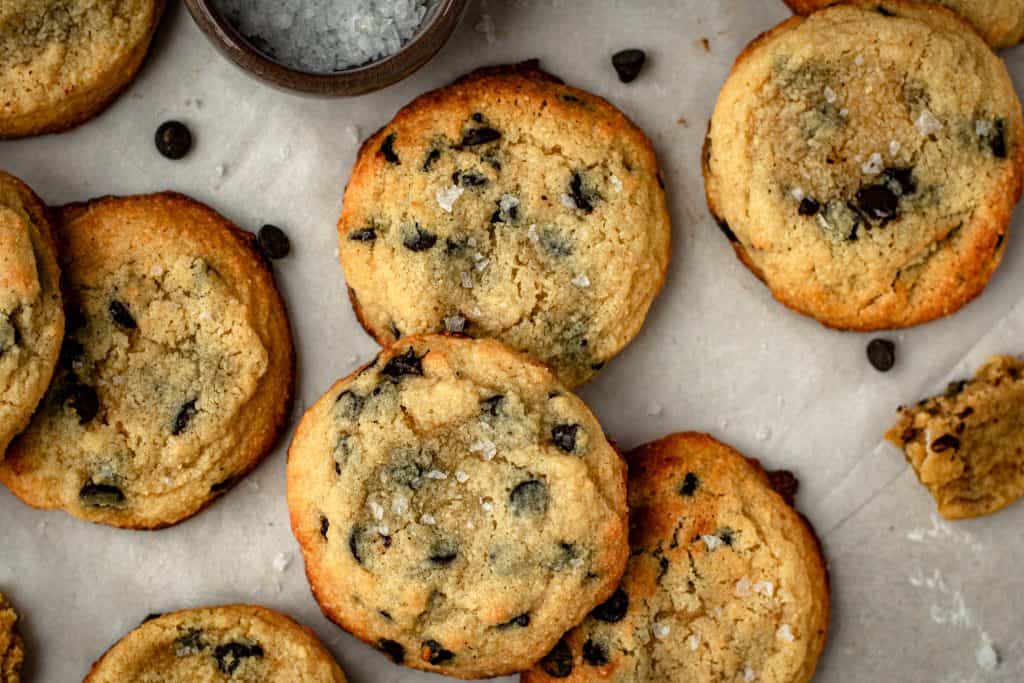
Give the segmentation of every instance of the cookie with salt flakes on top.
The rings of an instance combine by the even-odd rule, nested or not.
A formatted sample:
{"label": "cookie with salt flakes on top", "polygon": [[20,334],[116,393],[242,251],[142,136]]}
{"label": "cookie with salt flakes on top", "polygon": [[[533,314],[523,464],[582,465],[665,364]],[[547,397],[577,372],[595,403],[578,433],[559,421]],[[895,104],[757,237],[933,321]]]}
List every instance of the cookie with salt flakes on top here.
{"label": "cookie with salt flakes on top", "polygon": [[631,553],[625,576],[617,591],[579,626],[568,633],[538,665],[522,676],[523,683],[577,682],[644,683],[656,681],[802,683],[810,681],[825,643],[829,614],[828,580],[818,543],[808,524],[790,505],[797,481],[787,472],[766,473],[758,464],[705,434],[686,433],[669,436],[640,447],[628,455],[630,471]]}

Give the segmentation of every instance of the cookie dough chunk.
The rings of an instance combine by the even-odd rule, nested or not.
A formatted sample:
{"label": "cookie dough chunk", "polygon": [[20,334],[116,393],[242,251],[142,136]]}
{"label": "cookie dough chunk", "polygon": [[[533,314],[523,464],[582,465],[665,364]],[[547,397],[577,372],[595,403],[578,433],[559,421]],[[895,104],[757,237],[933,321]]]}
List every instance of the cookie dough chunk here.
{"label": "cookie dough chunk", "polygon": [[909,463],[937,501],[939,511],[947,520],[980,516],[1000,510],[1024,495],[1024,362],[1011,356],[993,357],[978,370],[973,380],[950,384],[945,394],[922,401],[915,406],[899,408],[900,420],[886,435],[887,440],[904,450]]}
{"label": "cookie dough chunk", "polygon": [[111,103],[135,76],[147,52],[164,7],[163,0],[6,0],[0,4],[0,139],[63,131],[87,121]]}
{"label": "cookie dough chunk", "polygon": [[32,414],[48,386],[58,359],[64,327],[64,318],[53,234],[46,208],[35,194],[16,178],[0,171],[0,397],[0,461],[12,438],[26,427]]}
{"label": "cookie dough chunk", "polygon": [[620,578],[628,555],[625,465],[584,403],[564,387],[547,368],[495,341],[427,335],[404,338],[363,369],[338,382],[306,413],[293,439],[288,466],[288,497],[292,528],[302,548],[312,589],[325,614],[354,635],[380,649],[396,663],[463,678],[496,676],[526,669],[552,648],[562,634],[612,593]]}
{"label": "cookie dough chunk", "polygon": [[18,615],[8,603],[4,595],[0,592],[0,683],[19,683],[21,670],[24,657],[24,648],[22,639],[17,629]]}
{"label": "cookie dough chunk", "polygon": [[294,359],[288,320],[268,266],[257,252],[254,236],[235,227],[212,210],[182,195],[167,194],[122,198],[107,198],[63,208],[58,225],[60,257],[67,284],[68,328],[55,378],[28,429],[13,442],[0,469],[0,480],[28,504],[42,508],[60,508],[82,519],[127,528],[156,528],[173,524],[199,511],[249,471],[270,451],[287,418],[293,390]]}
{"label": "cookie dough chunk", "polygon": [[[941,4],[958,12],[970,21],[986,41],[994,48],[1003,48],[1012,46],[1020,42],[1024,36],[1024,0],[936,0]],[[835,4],[841,0],[785,0],[792,10],[799,14],[806,15],[830,5]]]}
{"label": "cookie dough chunk", "polygon": [[536,667],[523,676],[524,683],[540,683],[557,680],[638,683],[659,681],[805,683],[811,679],[824,645],[829,617],[829,584],[818,544],[809,526],[785,499],[795,491],[795,479],[787,472],[767,474],[754,462],[705,434],[675,434],[636,449],[628,458],[630,468],[631,556],[621,587],[563,639]]}
{"label": "cookie dough chunk", "polygon": [[1024,142],[1020,105],[1004,65],[960,16],[939,5],[897,1],[857,0],[787,21],[756,40],[741,54],[719,97],[705,146],[704,170],[709,207],[741,260],[788,306],[835,328],[865,330],[911,326],[953,313],[981,293],[1004,254],[1011,211],[1020,196]]}
{"label": "cookie dough chunk", "polygon": [[345,683],[346,679],[341,669],[313,632],[284,615],[259,606],[234,605],[180,611],[150,619],[128,634],[95,663],[84,683],[180,683],[203,682]]}
{"label": "cookie dough chunk", "polygon": [[550,365],[569,387],[584,383],[636,336],[664,280],[670,252],[670,224],[656,159],[646,136],[606,100],[568,86],[538,70],[536,62],[478,71],[450,86],[419,97],[363,145],[345,196],[339,227],[340,257],[357,315],[368,332],[385,346],[404,334],[446,332],[495,338]]}

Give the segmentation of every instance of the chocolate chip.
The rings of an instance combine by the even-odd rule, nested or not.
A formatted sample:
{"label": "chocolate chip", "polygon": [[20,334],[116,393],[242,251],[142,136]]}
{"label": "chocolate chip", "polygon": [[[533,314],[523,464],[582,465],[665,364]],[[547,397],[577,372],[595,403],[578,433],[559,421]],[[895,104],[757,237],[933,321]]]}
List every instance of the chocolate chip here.
{"label": "chocolate chip", "polygon": [[453,541],[447,540],[435,542],[430,551],[429,560],[434,564],[440,566],[446,566],[450,564],[457,558],[458,554],[457,546]]}
{"label": "chocolate chip", "polygon": [[198,629],[194,629],[190,628],[182,635],[175,639],[173,643],[174,653],[176,657],[183,657],[197,654],[207,647],[202,637],[202,631]]}
{"label": "chocolate chip", "polygon": [[178,160],[186,156],[192,147],[192,136],[190,130],[181,122],[172,120],[159,125],[155,135],[155,144],[160,154],[169,159]]}
{"label": "chocolate chip", "polygon": [[812,216],[817,214],[820,209],[820,203],[813,199],[805,197],[800,202],[798,209],[799,216]]}
{"label": "chocolate chip", "polygon": [[867,347],[867,354],[869,361],[874,368],[880,372],[887,372],[892,369],[895,363],[895,344],[890,340],[878,338],[871,341]]}
{"label": "chocolate chip", "polygon": [[452,180],[453,184],[464,187],[481,187],[487,185],[489,181],[487,177],[474,171],[456,171],[452,176]]}
{"label": "chocolate chip", "polygon": [[65,368],[71,368],[74,361],[81,357],[84,352],[84,348],[82,344],[76,340],[70,337],[66,337],[63,342],[60,353],[59,364]]}
{"label": "chocolate chip", "polygon": [[627,49],[615,53],[612,57],[612,64],[621,82],[625,83],[629,83],[636,79],[645,63],[646,59],[646,55],[644,51],[639,49]]}
{"label": "chocolate chip", "polygon": [[951,449],[956,451],[960,446],[960,440],[955,436],[951,434],[945,434],[932,441],[931,450],[935,453],[943,452]]}
{"label": "chocolate chip", "polygon": [[550,676],[556,678],[567,678],[572,674],[573,668],[573,655],[568,645],[563,639],[558,642],[555,646],[540,662],[541,669]]}
{"label": "chocolate chip", "polygon": [[257,236],[258,243],[261,249],[266,256],[271,259],[282,259],[290,253],[290,242],[286,234],[279,227],[269,224],[265,224],[259,230]]}
{"label": "chocolate chip", "polygon": [[429,172],[432,166],[441,156],[441,151],[435,148],[430,150],[425,159],[421,167],[423,172]]}
{"label": "chocolate chip", "polygon": [[509,495],[509,508],[514,516],[542,516],[546,513],[549,503],[548,485],[544,482],[539,480],[529,480],[520,483],[514,487]]}
{"label": "chocolate chip", "polygon": [[583,183],[583,179],[580,173],[576,172],[572,177],[569,188],[571,197],[577,209],[584,211],[586,213],[591,213],[594,208],[592,203],[593,195],[584,190]]}
{"label": "chocolate chip", "polygon": [[557,447],[566,452],[571,453],[575,451],[577,433],[579,429],[579,425],[575,424],[559,424],[551,429],[552,441]]}
{"label": "chocolate chip", "polygon": [[66,388],[65,401],[78,415],[80,424],[85,424],[93,420],[99,412],[99,400],[96,390],[92,387],[76,381]]}
{"label": "chocolate chip", "polygon": [[734,539],[734,533],[732,529],[726,527],[719,530],[716,534],[723,543],[728,546],[732,546]]}
{"label": "chocolate chip", "polygon": [[880,220],[889,220],[896,217],[899,203],[899,196],[885,184],[876,184],[860,188],[855,195],[857,208],[872,218]]}
{"label": "chocolate chip", "polygon": [[189,423],[196,413],[196,405],[197,399],[191,399],[183,404],[180,408],[174,420],[172,428],[172,435],[177,436],[181,434],[187,427]]}
{"label": "chocolate chip", "polygon": [[216,646],[213,655],[217,663],[218,669],[223,673],[230,675],[237,670],[243,659],[250,658],[263,658],[264,652],[259,644],[246,644],[238,642],[232,642]]}
{"label": "chocolate chip", "polygon": [[679,490],[680,495],[687,497],[692,497],[698,488],[700,483],[698,478],[693,472],[688,472],[685,476],[682,484]]}
{"label": "chocolate chip", "polygon": [[117,300],[111,300],[108,306],[109,313],[113,321],[118,325],[127,329],[136,329],[138,324],[125,304]]}
{"label": "chocolate chip", "polygon": [[[912,194],[917,191],[917,186],[913,176],[913,169],[904,167],[893,167],[885,169],[883,173],[883,178],[892,188],[896,193],[902,196]],[[898,184],[895,186],[891,185],[894,183]]]}
{"label": "chocolate chip", "polygon": [[393,380],[397,380],[404,376],[410,375],[423,376],[422,361],[423,356],[416,356],[415,349],[409,348],[406,352],[389,360],[381,371],[381,374]]}
{"label": "chocolate chip", "polygon": [[329,519],[325,516],[321,515],[320,520],[320,524],[319,528],[320,534],[326,540],[330,526]]}
{"label": "chocolate chip", "polygon": [[621,621],[627,613],[629,604],[629,599],[627,593],[620,588],[616,590],[610,598],[598,606],[591,612],[591,616],[600,621],[608,623],[615,623]]}
{"label": "chocolate chip", "polygon": [[429,639],[424,641],[421,647],[421,658],[433,665],[438,665],[450,661],[454,658],[454,653],[444,648],[441,644],[434,640]]}
{"label": "chocolate chip", "polygon": [[984,139],[992,153],[996,158],[1007,159],[1007,149],[1005,135],[1005,120],[1001,118],[993,122],[990,130]]}
{"label": "chocolate chip", "polygon": [[431,249],[437,242],[438,236],[417,226],[414,233],[405,237],[403,244],[406,248],[414,252],[421,252]]}
{"label": "chocolate chip", "polygon": [[79,495],[80,499],[85,506],[90,507],[117,507],[122,506],[127,499],[121,489],[115,486],[107,484],[98,484],[91,481],[85,484],[80,490]]}
{"label": "chocolate chip", "polygon": [[347,239],[350,241],[367,242],[374,242],[377,237],[376,230],[371,227],[360,229],[348,233]]}
{"label": "chocolate chip", "polygon": [[956,415],[958,419],[963,420],[969,417],[975,413],[975,408],[968,406]]}
{"label": "chocolate chip", "polygon": [[394,143],[396,139],[396,135],[393,133],[386,136],[380,147],[380,152],[388,163],[396,165],[400,165],[400,160],[393,148]]}
{"label": "chocolate chip", "polygon": [[583,661],[592,666],[601,666],[609,663],[609,654],[606,646],[589,638],[584,644],[582,650]]}
{"label": "chocolate chip", "polygon": [[378,641],[378,648],[382,651],[396,664],[403,664],[405,656],[405,648],[399,643],[393,640],[387,639],[382,639]]}
{"label": "chocolate chip", "polygon": [[476,146],[492,142],[501,138],[501,133],[493,128],[489,127],[479,127],[467,131],[462,138],[460,145],[462,147],[469,147]]}
{"label": "chocolate chip", "polygon": [[481,403],[483,407],[483,412],[492,416],[498,416],[501,412],[503,403],[505,398],[504,395],[496,395],[482,401]]}
{"label": "chocolate chip", "polygon": [[508,621],[498,625],[498,628],[503,630],[518,627],[525,627],[529,626],[531,619],[529,613],[524,613],[512,618]]}
{"label": "chocolate chip", "polygon": [[716,217],[716,223],[721,231],[731,243],[737,243],[739,242],[738,238],[725,220]]}

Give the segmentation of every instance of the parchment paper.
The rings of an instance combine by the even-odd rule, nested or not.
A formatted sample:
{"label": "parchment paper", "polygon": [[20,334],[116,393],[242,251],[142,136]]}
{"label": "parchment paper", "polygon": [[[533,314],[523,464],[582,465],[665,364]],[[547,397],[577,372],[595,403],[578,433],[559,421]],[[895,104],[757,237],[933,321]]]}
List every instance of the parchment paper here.
{"label": "parchment paper", "polygon": [[[24,179],[52,204],[105,195],[177,189],[210,204],[243,226],[279,223],[292,238],[293,254],[276,265],[298,343],[300,370],[296,417],[331,384],[377,350],[351,313],[336,255],[335,221],[359,140],[386,122],[401,105],[477,66],[540,57],[543,66],[574,84],[610,98],[650,134],[663,164],[673,213],[675,251],[668,283],[638,339],[581,392],[610,434],[628,448],[678,429],[705,430],[774,468],[794,469],[803,483],[798,502],[821,536],[831,566],[835,609],[831,637],[816,680],[826,683],[857,681],[1017,682],[1024,678],[1024,618],[1019,597],[1024,587],[1024,502],[988,518],[950,524],[938,521],[932,501],[898,451],[880,442],[898,404],[913,401],[970,372],[991,352],[1024,352],[1024,238],[1012,237],[1005,260],[982,298],[951,318],[893,335],[899,354],[897,368],[883,376],[864,358],[868,335],[832,332],[781,307],[737,261],[705,211],[699,157],[706,122],[733,59],[749,40],[789,15],[779,0],[521,0],[480,2],[472,6],[450,44],[421,72],[383,92],[351,100],[313,100],[277,92],[245,76],[215,52],[183,9],[173,4],[140,79],[100,118],[68,134],[0,144],[0,166]],[[63,513],[33,511],[0,489],[0,586],[22,610],[29,651],[28,683],[81,681],[92,661],[149,613],[227,602],[257,602],[282,610],[316,629],[356,683],[440,680],[396,666],[326,621],[311,598],[296,545],[289,530],[284,490],[286,440],[272,457],[217,504],[188,522],[161,532],[128,532],[76,521]],[[170,117],[186,121],[197,139],[193,153],[181,163],[160,158],[151,143],[156,126]],[[627,46],[647,49],[651,61],[634,84],[619,84],[608,58]],[[981,667],[975,655],[990,642],[1002,660],[994,672]],[[1018,83],[1024,74],[1024,50],[1005,51]]]}

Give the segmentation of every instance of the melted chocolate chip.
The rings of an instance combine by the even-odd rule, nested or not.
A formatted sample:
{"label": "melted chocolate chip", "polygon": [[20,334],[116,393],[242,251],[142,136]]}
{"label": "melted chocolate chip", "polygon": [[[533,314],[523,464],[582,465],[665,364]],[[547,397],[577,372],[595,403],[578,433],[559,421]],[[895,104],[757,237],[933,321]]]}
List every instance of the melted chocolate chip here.
{"label": "melted chocolate chip", "polygon": [[90,481],[85,484],[80,490],[79,497],[83,504],[88,507],[118,507],[124,504],[127,499],[121,489],[115,486],[107,484],[98,484]]}
{"label": "melted chocolate chip", "polygon": [[260,228],[257,234],[257,240],[261,250],[268,258],[276,260],[286,257],[290,252],[290,242],[286,234],[278,227],[270,224],[266,224]]}
{"label": "melted chocolate chip", "polygon": [[572,674],[573,668],[573,655],[568,645],[564,640],[560,640],[556,645],[540,662],[541,669],[550,676],[557,678],[567,678]]}
{"label": "melted chocolate chip", "polygon": [[400,165],[400,160],[393,148],[394,143],[396,139],[396,135],[392,133],[385,138],[380,147],[380,152],[388,163],[396,165]]}
{"label": "melted chocolate chip", "polygon": [[820,203],[813,199],[805,197],[800,202],[798,209],[799,216],[812,216],[817,214],[820,209]]}
{"label": "melted chocolate chip", "polygon": [[698,488],[700,483],[698,478],[693,472],[688,472],[685,476],[682,484],[679,490],[680,495],[687,497],[692,497]]}
{"label": "melted chocolate chip", "polygon": [[609,663],[609,654],[606,646],[592,639],[588,639],[584,644],[582,650],[583,660],[588,664],[592,666],[601,666]]}
{"label": "melted chocolate chip", "polygon": [[99,401],[97,393],[93,387],[75,381],[67,387],[65,397],[65,402],[77,413],[80,424],[86,424],[94,419],[98,413],[99,409]]}
{"label": "melted chocolate chip", "polygon": [[428,639],[422,643],[421,650],[421,658],[433,665],[438,665],[450,661],[454,658],[454,653],[444,648],[441,644],[434,640]]}
{"label": "melted chocolate chip", "polygon": [[579,425],[573,424],[559,424],[551,429],[552,441],[557,447],[566,452],[571,453],[575,451],[577,433],[579,429]]}
{"label": "melted chocolate chip", "polygon": [[469,147],[476,146],[492,142],[501,138],[501,133],[490,127],[481,127],[468,130],[464,135],[460,144],[461,147]]}
{"label": "melted chocolate chip", "polygon": [[417,225],[414,233],[406,236],[402,244],[408,249],[414,252],[422,252],[430,249],[436,244],[438,237],[434,234],[421,228]]}
{"label": "melted chocolate chip", "polygon": [[960,440],[955,436],[951,434],[945,434],[932,441],[931,448],[933,452],[938,453],[950,450],[957,450],[960,446]]}
{"label": "melted chocolate chip", "polygon": [[594,609],[590,614],[596,619],[608,623],[615,623],[622,620],[628,611],[629,601],[627,593],[620,588],[607,600]]}
{"label": "melted chocolate chip", "polygon": [[348,544],[352,557],[356,560],[358,564],[363,565],[365,560],[362,547],[363,539],[363,531],[362,527],[357,526],[352,528],[349,535]]}
{"label": "melted chocolate chip", "polygon": [[646,61],[646,54],[643,50],[637,49],[627,49],[615,53],[612,57],[612,64],[621,82],[625,83],[629,83],[636,79],[641,71]]}
{"label": "melted chocolate chip", "polygon": [[356,230],[348,233],[347,239],[350,241],[367,242],[374,242],[377,237],[376,230],[371,227]]}
{"label": "melted chocolate chip", "polygon": [[190,130],[182,123],[178,121],[169,121],[160,125],[156,131],[154,140],[159,153],[166,158],[173,160],[178,160],[186,156],[190,150],[193,142]]}
{"label": "melted chocolate chip", "polygon": [[259,644],[246,644],[238,642],[232,642],[216,646],[212,655],[216,661],[218,669],[223,673],[230,675],[236,671],[245,658],[263,658],[264,652]]}
{"label": "melted chocolate chip", "polygon": [[177,436],[184,432],[191,420],[196,414],[196,405],[197,399],[191,399],[183,404],[176,415],[172,427],[172,435]]}
{"label": "melted chocolate chip", "polygon": [[111,300],[108,307],[109,312],[112,319],[117,325],[127,329],[136,329],[138,324],[125,304],[117,300]]}
{"label": "melted chocolate chip", "polygon": [[177,638],[173,643],[174,652],[176,657],[182,657],[197,654],[208,646],[202,638],[202,631],[198,629],[188,629],[185,633]]}
{"label": "melted chocolate chip", "polygon": [[577,209],[584,211],[586,213],[591,213],[594,208],[592,202],[592,195],[584,190],[582,175],[578,172],[573,174],[569,188],[569,193]]}
{"label": "melted chocolate chip", "polygon": [[397,380],[404,376],[412,375],[419,376],[423,376],[422,360],[423,356],[416,356],[415,349],[409,348],[406,352],[401,355],[391,358],[381,371],[382,375],[390,379]]}
{"label": "melted chocolate chip", "polygon": [[988,139],[988,145],[994,156],[1001,159],[1007,159],[1007,150],[1005,138],[1005,122],[1002,118],[994,122],[993,127]]}
{"label": "melted chocolate chip", "polygon": [[435,148],[430,150],[425,159],[421,167],[423,172],[429,172],[432,166],[441,156],[441,151]]}
{"label": "melted chocolate chip", "polygon": [[896,217],[899,203],[899,196],[885,184],[876,184],[860,188],[855,195],[856,207],[870,217],[879,220],[889,220]]}
{"label": "melted chocolate chip", "polygon": [[878,338],[871,341],[867,347],[867,354],[869,361],[874,368],[880,372],[887,372],[892,369],[895,363],[895,345],[892,341]]}
{"label": "melted chocolate chip", "polygon": [[529,480],[520,483],[514,487],[509,495],[509,508],[514,516],[542,516],[546,513],[549,503],[548,485],[541,480]]}
{"label": "melted chocolate chip", "polygon": [[529,613],[523,613],[498,626],[499,629],[508,629],[518,627],[523,628],[529,626],[531,619]]}
{"label": "melted chocolate chip", "polygon": [[330,523],[329,519],[325,516],[321,515],[320,520],[320,524],[319,528],[320,534],[324,539],[327,539],[328,533],[330,527]]}
{"label": "melted chocolate chip", "polygon": [[405,657],[405,648],[399,643],[393,640],[387,639],[378,640],[378,648],[382,651],[396,664],[403,664]]}

